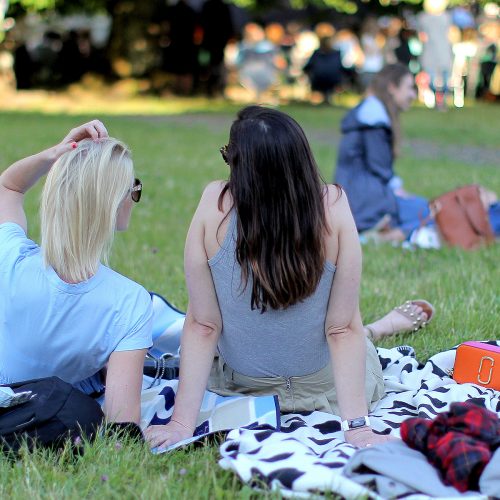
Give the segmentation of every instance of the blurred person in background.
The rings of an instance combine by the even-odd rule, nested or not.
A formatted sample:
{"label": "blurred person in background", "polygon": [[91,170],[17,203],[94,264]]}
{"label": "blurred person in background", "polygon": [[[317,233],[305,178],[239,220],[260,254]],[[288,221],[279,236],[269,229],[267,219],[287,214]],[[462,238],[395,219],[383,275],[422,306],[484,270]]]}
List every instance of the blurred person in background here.
{"label": "blurred person in background", "polygon": [[288,68],[288,63],[286,53],[283,45],[285,38],[285,30],[282,24],[274,22],[266,25],[264,29],[266,39],[275,47],[276,54],[274,62],[278,70],[278,86],[276,91],[281,99],[283,88],[283,84],[287,82]]}
{"label": "blurred person in background", "polygon": [[278,48],[270,41],[266,37],[264,29],[256,23],[249,23],[244,26],[243,38],[238,47],[238,52],[236,60],[236,64],[238,68],[239,79],[242,85],[252,93],[253,100],[257,102],[261,101],[263,93],[278,85],[280,78],[280,68],[284,68],[285,63],[279,52]]}
{"label": "blurred person in background", "polygon": [[451,76],[453,57],[452,51],[451,36],[452,21],[451,16],[446,10],[448,4],[448,0],[424,0],[424,10],[418,15],[417,20],[419,36],[423,46],[421,57],[421,62],[422,68],[428,75],[430,80],[429,84],[434,96],[434,105],[437,110],[445,110],[447,105],[446,99],[448,91],[448,81]]}
{"label": "blurred person in background", "polygon": [[500,67],[499,62],[500,52],[499,48],[500,42],[500,22],[495,18],[489,17],[479,27],[479,34],[480,34],[478,51],[479,67],[478,81],[476,91],[476,97],[481,98],[485,98],[491,100],[500,97]]}
{"label": "blurred person in background", "polygon": [[375,74],[381,70],[384,64],[384,52],[385,38],[379,26],[376,18],[369,16],[363,21],[361,29],[360,42],[363,53],[363,61],[358,70],[361,88],[364,92],[368,87]]}
{"label": "blurred person in background", "polygon": [[211,97],[218,95],[223,95],[226,82],[226,70],[224,64],[224,54],[225,48],[228,42],[234,34],[233,26],[229,6],[222,0],[208,0],[203,4],[200,16],[200,20],[203,33],[202,36],[201,51],[205,51],[207,55],[207,59],[205,73],[203,76],[206,80],[206,91],[208,96]]}
{"label": "blurred person in background", "polygon": [[[402,242],[411,238],[412,234],[424,224],[433,225],[428,200],[405,191],[402,179],[395,174],[394,163],[399,154],[401,142],[400,113],[409,109],[416,96],[414,78],[408,67],[398,63],[384,67],[374,78],[363,101],[345,115],[341,124],[342,136],[339,148],[334,179],[347,193],[358,232],[376,241]],[[482,189],[487,194],[484,203],[489,215],[491,226],[497,235],[500,230],[498,219],[499,209],[495,193]]]}
{"label": "blurred person in background", "polygon": [[295,23],[289,23],[287,28],[294,38],[295,42],[290,52],[290,66],[289,73],[292,80],[293,97],[302,100],[307,99],[308,95],[308,77],[303,73],[303,68],[314,52],[319,46],[319,42],[316,33],[310,29],[306,29]]}
{"label": "blurred person in background", "polygon": [[466,28],[460,31],[457,26],[457,41],[453,45],[453,52],[454,56],[453,65],[452,76],[454,100],[455,107],[463,107],[465,103],[465,97],[472,94],[470,77],[474,67],[473,62],[476,57],[478,48],[477,37],[477,31],[473,28]]}
{"label": "blurred person in background", "polygon": [[367,95],[358,106],[348,112],[341,122],[342,136],[338,152],[335,182],[339,184],[346,190],[357,228],[360,233],[374,228],[383,223],[386,230],[381,237],[388,240],[403,241],[419,224],[420,220],[429,214],[426,201],[417,197],[408,197],[402,188],[402,182],[394,173],[393,163],[399,153],[401,138],[400,113],[408,109],[416,96],[413,76],[407,66],[397,63],[385,67],[376,75],[367,91]]}
{"label": "blurred person in background", "polygon": [[340,50],[343,70],[343,85],[346,89],[357,90],[359,86],[357,75],[357,69],[362,65],[363,59],[363,53],[358,38],[352,30],[346,29],[341,29],[334,35],[333,48]]}
{"label": "blurred person in background", "polygon": [[342,64],[340,51],[332,47],[333,38],[335,31],[334,27],[328,23],[319,23],[314,29],[319,41],[319,47],[312,55],[303,69],[310,81],[311,91],[318,92],[321,96],[321,102],[327,104],[331,103],[331,97],[341,82],[342,78]]}
{"label": "blurred person in background", "polygon": [[162,68],[165,72],[174,74],[174,91],[181,95],[189,95],[193,92],[194,77],[198,67],[198,46],[195,45],[195,32],[197,25],[197,14],[186,0],[179,0],[173,5],[169,5],[162,14],[161,25],[164,32],[165,42],[162,46]]}

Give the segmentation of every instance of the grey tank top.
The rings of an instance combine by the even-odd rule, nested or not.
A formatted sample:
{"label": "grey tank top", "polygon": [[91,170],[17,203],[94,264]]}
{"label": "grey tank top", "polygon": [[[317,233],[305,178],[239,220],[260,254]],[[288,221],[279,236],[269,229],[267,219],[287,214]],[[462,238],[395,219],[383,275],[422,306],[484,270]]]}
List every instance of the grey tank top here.
{"label": "grey tank top", "polygon": [[242,284],[240,267],[235,255],[237,233],[236,226],[236,212],[232,209],[227,233],[218,252],[208,261],[214,283],[222,318],[222,330],[218,346],[219,353],[232,369],[244,375],[256,377],[286,377],[307,375],[316,372],[325,367],[329,360],[329,351],[324,331],[327,308],[336,266],[326,260],[321,279],[315,292],[306,299],[283,310],[268,310],[262,314],[259,309],[251,310],[251,276],[245,289]]}

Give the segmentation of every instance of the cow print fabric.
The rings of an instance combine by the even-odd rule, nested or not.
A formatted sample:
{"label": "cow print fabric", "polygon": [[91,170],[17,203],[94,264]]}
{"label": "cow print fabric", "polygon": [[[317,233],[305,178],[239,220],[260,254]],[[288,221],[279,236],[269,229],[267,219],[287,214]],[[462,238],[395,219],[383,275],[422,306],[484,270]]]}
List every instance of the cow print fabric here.
{"label": "cow print fabric", "polygon": [[[230,432],[220,449],[222,457],[219,463],[224,469],[232,470],[245,482],[257,488],[265,486],[274,489],[279,489],[283,495],[296,497],[333,492],[347,498],[363,496],[377,497],[373,493],[342,475],[342,470],[356,449],[344,441],[339,418],[322,412],[281,415],[281,431],[263,426],[254,430],[236,429]],[[454,363],[456,348],[434,355],[424,364],[418,363],[412,346],[401,346],[391,349],[377,348],[383,370],[386,392],[386,396],[371,408],[370,415],[372,426],[377,433],[398,436],[401,423],[410,416],[432,419],[439,413],[448,410],[451,403],[457,401],[473,401],[500,415],[500,392],[470,384],[457,384],[448,374]],[[492,345],[500,345],[500,342],[491,341]]]}

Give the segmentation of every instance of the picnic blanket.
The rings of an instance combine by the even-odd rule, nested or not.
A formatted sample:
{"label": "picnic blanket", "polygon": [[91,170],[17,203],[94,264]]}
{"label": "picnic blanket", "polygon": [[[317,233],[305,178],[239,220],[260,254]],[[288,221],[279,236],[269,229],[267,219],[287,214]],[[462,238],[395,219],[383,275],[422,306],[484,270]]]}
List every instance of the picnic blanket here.
{"label": "picnic blanket", "polygon": [[[227,431],[236,428],[259,428],[263,426],[275,429],[280,429],[280,418],[279,405],[277,396],[266,396],[254,397],[250,396],[234,397],[225,397],[206,391],[202,403],[193,437],[178,443],[166,449],[158,450],[152,450],[156,453],[162,453],[201,439],[217,432]],[[161,425],[169,422],[173,409],[178,384],[178,380],[161,380],[152,384],[154,378],[143,376],[143,388],[141,396],[141,426],[143,430],[150,425]]]}
{"label": "picnic blanket", "polygon": [[[280,490],[282,494],[296,497],[333,492],[347,498],[361,497],[380,498],[377,493],[352,479],[352,457],[360,451],[345,442],[338,417],[320,412],[280,415],[277,400],[273,397],[222,397],[206,391],[194,437],[170,448],[175,448],[218,431],[230,430],[225,441],[220,448],[221,455],[220,466],[233,471],[245,482],[254,487],[266,486]],[[439,413],[448,410],[451,403],[457,401],[472,401],[500,415],[500,392],[470,384],[457,384],[448,374],[454,363],[456,348],[434,355],[424,364],[418,363],[413,347],[401,346],[390,349],[377,348],[386,387],[386,396],[371,408],[370,419],[374,431],[399,437],[399,429],[402,422],[411,416],[432,419]],[[177,355],[184,315],[161,296],[152,294],[155,317],[153,329],[153,354],[158,355],[166,351]],[[142,396],[142,429],[149,424],[167,423],[173,411],[177,381],[162,381],[150,388],[152,379],[145,377]],[[408,470],[408,484],[418,487],[423,482],[416,480],[414,470]],[[419,496],[405,494],[405,498],[428,498]]]}
{"label": "picnic blanket", "polygon": [[[298,496],[331,491],[349,499],[362,495],[377,498],[377,494],[343,475],[346,465],[357,450],[344,441],[338,417],[319,412],[306,413],[281,415],[281,430],[265,429],[236,429],[230,432],[220,448],[221,455],[220,466],[233,471],[244,481],[251,485],[266,485],[271,488],[281,490],[282,494]],[[399,436],[399,427],[405,419],[415,416],[432,419],[438,413],[448,410],[451,403],[457,401],[473,401],[500,415],[500,392],[470,384],[456,384],[446,372],[453,367],[456,348],[434,355],[423,366],[416,360],[414,349],[406,345],[391,349],[378,348],[379,359],[382,365],[387,395],[370,409],[370,420],[376,432]],[[415,470],[408,470],[408,475],[415,476]]]}

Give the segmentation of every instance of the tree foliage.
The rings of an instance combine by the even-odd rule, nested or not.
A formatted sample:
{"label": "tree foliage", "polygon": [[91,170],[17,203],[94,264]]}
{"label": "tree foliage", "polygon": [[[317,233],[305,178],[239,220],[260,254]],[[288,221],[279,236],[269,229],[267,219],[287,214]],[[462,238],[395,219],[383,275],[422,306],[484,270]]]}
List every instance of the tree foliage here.
{"label": "tree foliage", "polygon": [[[10,5],[20,7],[26,11],[39,11],[55,9],[64,12],[79,10],[90,12],[108,10],[118,1],[108,0],[10,0]],[[403,4],[409,4],[417,6],[424,0],[289,0],[290,7],[299,9],[311,6],[322,8],[331,8],[339,12],[350,14],[354,14],[358,9],[359,4],[361,3],[367,6],[371,5],[375,8],[393,7]],[[283,6],[283,0],[225,0],[229,3],[233,3],[241,7],[252,9],[262,9],[277,6]],[[492,0],[449,0],[450,6],[465,5],[476,3],[483,5]]]}

